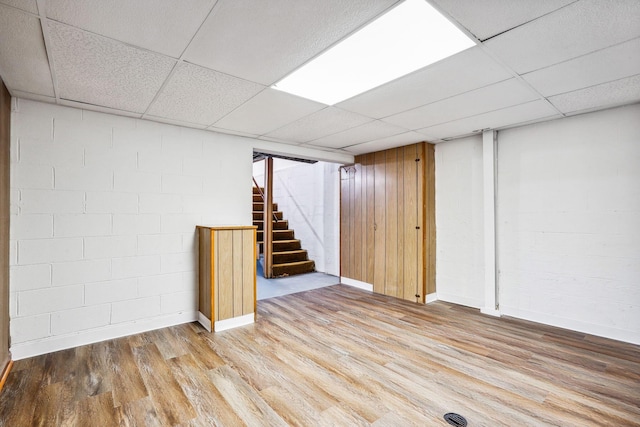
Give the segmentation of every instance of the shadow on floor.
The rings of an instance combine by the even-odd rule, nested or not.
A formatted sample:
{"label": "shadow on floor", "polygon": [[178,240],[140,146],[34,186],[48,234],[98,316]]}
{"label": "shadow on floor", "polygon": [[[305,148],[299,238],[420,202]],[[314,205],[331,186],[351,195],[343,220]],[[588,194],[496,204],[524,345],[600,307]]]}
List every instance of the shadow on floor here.
{"label": "shadow on floor", "polygon": [[264,276],[261,262],[257,260],[257,299],[261,300],[319,288],[334,285],[340,283],[339,277],[317,272],[304,274],[287,277],[271,279],[265,279]]}

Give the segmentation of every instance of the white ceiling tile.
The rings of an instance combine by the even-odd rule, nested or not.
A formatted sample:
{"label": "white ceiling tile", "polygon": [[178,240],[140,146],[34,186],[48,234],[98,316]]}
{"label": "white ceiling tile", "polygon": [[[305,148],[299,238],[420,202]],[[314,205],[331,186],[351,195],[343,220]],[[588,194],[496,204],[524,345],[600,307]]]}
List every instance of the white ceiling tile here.
{"label": "white ceiling tile", "polygon": [[320,52],[393,5],[398,0],[334,0],[312,1],[270,0],[220,0],[214,12],[209,16],[185,53],[185,60],[249,80],[267,85],[271,85]]}
{"label": "white ceiling tile", "polygon": [[373,119],[333,107],[328,107],[267,134],[267,136],[290,142],[294,142],[303,143],[352,128],[368,122],[372,121]]}
{"label": "white ceiling tile", "polygon": [[353,128],[331,135],[308,142],[309,145],[331,148],[337,148],[349,146],[356,144],[408,132],[406,129],[376,120]]}
{"label": "white ceiling tile", "polygon": [[510,73],[484,53],[480,47],[474,47],[431,65],[423,69],[338,104],[338,107],[376,118],[381,118],[452,96],[512,77]]}
{"label": "white ceiling tile", "polygon": [[466,28],[479,39],[483,40],[540,17],[575,1],[576,0],[494,0],[472,1],[448,0],[433,0],[444,11]]}
{"label": "white ceiling tile", "polygon": [[49,20],[52,52],[58,84],[59,98],[132,112],[144,112],[170,72],[175,63],[173,59],[126,45],[119,42],[62,24]]}
{"label": "white ceiling tile", "polygon": [[550,14],[493,38],[485,43],[497,56],[517,72],[521,74],[545,67],[632,39],[640,36],[640,0],[581,0]]}
{"label": "white ceiling tile", "polygon": [[148,111],[150,115],[206,125],[211,125],[265,88],[263,86],[244,80],[188,63],[181,63]]}
{"label": "white ceiling tile", "polygon": [[40,23],[40,19],[10,7],[0,5],[0,75],[9,89],[47,96],[54,96],[53,86]]}
{"label": "white ceiling tile", "polygon": [[305,144],[298,145],[298,147],[300,147],[304,149],[311,149],[319,151],[323,151],[329,153],[342,153],[346,154],[351,155],[351,154],[341,149],[323,147],[313,146]]}
{"label": "white ceiling tile", "polygon": [[637,75],[575,91],[551,97],[549,99],[558,109],[564,113],[571,113],[597,109],[601,109],[630,103],[640,102],[640,74]]}
{"label": "white ceiling tile", "polygon": [[384,121],[413,130],[451,121],[534,100],[539,96],[517,79],[510,79],[433,103],[405,112],[385,118]]}
{"label": "white ceiling tile", "polygon": [[523,75],[523,78],[539,92],[545,96],[549,96],[567,92],[631,76],[640,73],[640,37],[636,39],[552,66]]}
{"label": "white ceiling tile", "polygon": [[62,22],[102,35],[153,51],[176,57],[181,55],[211,9],[217,0],[191,0],[187,1],[177,0],[112,0],[108,1],[98,0],[48,0],[46,13],[49,18]]}
{"label": "white ceiling tile", "polygon": [[0,3],[15,7],[34,14],[38,14],[38,10],[36,0],[0,0]]}
{"label": "white ceiling tile", "polygon": [[538,100],[498,110],[422,129],[418,130],[433,139],[452,138],[470,134],[476,131],[488,128],[495,129],[524,123],[543,118],[556,118],[561,116],[546,100]]}
{"label": "white ceiling tile", "polygon": [[389,149],[406,145],[426,141],[426,136],[420,133],[411,131],[400,134],[382,138],[372,141],[346,147],[343,149],[356,155],[378,151]]}
{"label": "white ceiling tile", "polygon": [[265,134],[276,129],[326,107],[326,105],[276,90],[268,88],[263,91],[214,124],[215,127],[259,135]]}

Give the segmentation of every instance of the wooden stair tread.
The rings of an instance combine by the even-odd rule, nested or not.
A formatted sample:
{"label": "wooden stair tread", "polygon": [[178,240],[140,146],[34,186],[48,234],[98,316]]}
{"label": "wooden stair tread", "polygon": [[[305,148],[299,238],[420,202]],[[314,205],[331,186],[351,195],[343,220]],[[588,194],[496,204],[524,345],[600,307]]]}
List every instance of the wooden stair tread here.
{"label": "wooden stair tread", "polygon": [[314,261],[310,260],[306,260],[304,261],[298,261],[294,262],[277,264],[273,264],[273,267],[294,266],[303,265],[314,264]]}
{"label": "wooden stair tread", "polygon": [[273,251],[273,264],[289,264],[304,261],[308,261],[308,251],[304,249],[291,249],[293,250],[277,251]]}
{"label": "wooden stair tread", "polygon": [[304,249],[298,249],[296,250],[278,251],[273,251],[273,254],[294,254],[304,252],[306,253],[308,251]]}
{"label": "wooden stair tread", "polygon": [[[289,228],[288,220],[283,220],[281,219],[277,221],[273,220],[272,219],[273,229],[276,230],[288,230]],[[264,229],[264,221],[262,220],[253,220],[253,225],[257,226],[258,227],[257,231],[263,231]]]}
{"label": "wooden stair tread", "polygon": [[[253,211],[252,215],[254,220],[262,220],[263,216],[263,211]],[[284,220],[282,211],[273,211],[274,214],[278,220]]]}
{"label": "wooden stair tread", "polygon": [[280,264],[274,264],[272,267],[273,275],[276,277],[280,277],[313,272],[315,271],[315,262],[311,260],[304,261],[300,261]]}

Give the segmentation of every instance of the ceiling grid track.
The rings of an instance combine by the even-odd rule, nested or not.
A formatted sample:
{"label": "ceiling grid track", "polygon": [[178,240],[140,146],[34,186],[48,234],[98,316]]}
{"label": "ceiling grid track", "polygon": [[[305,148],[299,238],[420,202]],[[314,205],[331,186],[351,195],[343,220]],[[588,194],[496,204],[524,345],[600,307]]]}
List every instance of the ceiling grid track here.
{"label": "ceiling grid track", "polygon": [[55,59],[53,56],[51,45],[52,45],[48,25],[48,19],[46,16],[46,0],[37,0],[38,17],[40,22],[43,37],[44,41],[46,54],[48,59],[54,95],[56,103],[60,104],[60,97],[56,72],[55,67]]}

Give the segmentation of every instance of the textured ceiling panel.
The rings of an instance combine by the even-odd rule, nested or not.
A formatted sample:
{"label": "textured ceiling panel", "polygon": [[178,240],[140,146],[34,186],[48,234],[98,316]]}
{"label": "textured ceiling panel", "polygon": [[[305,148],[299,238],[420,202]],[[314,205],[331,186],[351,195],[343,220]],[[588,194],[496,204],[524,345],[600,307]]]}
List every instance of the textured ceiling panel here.
{"label": "textured ceiling panel", "polygon": [[326,107],[326,105],[285,93],[268,87],[263,91],[214,124],[215,127],[259,135],[265,134]]}
{"label": "textured ceiling panel", "polygon": [[468,92],[396,115],[385,118],[385,121],[413,130],[451,121],[466,117],[483,113],[531,101],[539,97],[524,84],[516,79],[511,79],[482,88]]}
{"label": "textured ceiling panel", "polygon": [[433,139],[448,138],[467,135],[479,130],[487,128],[496,129],[533,121],[545,118],[556,118],[561,116],[547,101],[541,100],[535,101],[494,111],[471,117],[466,118],[418,130]]}
{"label": "textured ceiling panel", "polygon": [[309,145],[331,148],[339,148],[369,141],[408,132],[403,128],[376,120],[347,130],[308,142]]}
{"label": "textured ceiling panel", "polygon": [[160,94],[148,111],[150,115],[206,125],[212,124],[263,90],[263,86],[211,70],[187,63],[181,63]]}
{"label": "textured ceiling panel", "polygon": [[474,47],[418,71],[343,102],[337,105],[338,107],[372,117],[381,118],[452,96],[512,77],[508,71],[494,61],[478,47]]}
{"label": "textured ceiling panel", "polygon": [[184,59],[197,64],[266,85],[272,84],[320,52],[394,4],[398,0],[325,0],[321,1],[261,0],[220,0],[213,13],[207,20],[187,50]]}
{"label": "textured ceiling panel", "polygon": [[548,15],[491,39],[485,43],[497,56],[517,72],[522,74],[583,55],[590,52],[617,44],[640,36],[640,0],[581,0]]}
{"label": "textured ceiling panel", "polygon": [[46,13],[49,18],[140,47],[175,57],[180,56],[215,3],[215,0],[108,0],[48,0]]}
{"label": "textured ceiling panel", "polygon": [[0,3],[15,7],[34,14],[37,14],[38,12],[36,0],[0,0]]}
{"label": "textured ceiling panel", "polygon": [[472,1],[448,0],[432,0],[441,8],[478,38],[483,40],[535,19],[575,1],[575,0],[494,0]]}
{"label": "textured ceiling panel", "polygon": [[267,136],[281,140],[301,143],[306,142],[349,129],[371,121],[373,119],[349,112],[333,107],[326,108],[267,134]]}
{"label": "textured ceiling panel", "polygon": [[[266,87],[401,1],[397,0],[143,0],[0,0],[0,75],[14,96],[94,110],[284,143],[292,150],[316,150],[363,153],[426,140],[434,142],[466,135],[478,129],[510,127],[561,116],[640,102],[640,0],[428,0],[487,42],[331,107]],[[43,34],[38,13],[46,14]],[[523,78],[513,78],[517,70]]]}
{"label": "textured ceiling panel", "polygon": [[633,103],[640,102],[640,75],[636,75],[630,77],[559,95],[548,98],[558,109],[564,113],[571,113],[604,108]]}
{"label": "textured ceiling panel", "polygon": [[549,96],[567,92],[631,76],[640,73],[640,37],[628,42],[588,54],[572,60],[526,74],[522,77],[544,96]]}
{"label": "textured ceiling panel", "polygon": [[58,82],[59,96],[65,99],[132,112],[144,112],[170,72],[176,61],[163,56],[131,47],[118,42],[61,24],[49,20],[53,58]]}
{"label": "textured ceiling panel", "polygon": [[13,8],[0,5],[0,75],[9,89],[22,91],[47,96],[54,96],[53,85],[39,19]]}
{"label": "textured ceiling panel", "polygon": [[414,143],[422,142],[426,140],[425,135],[412,131],[404,133],[359,144],[344,148],[344,150],[357,155],[367,153],[384,150]]}

